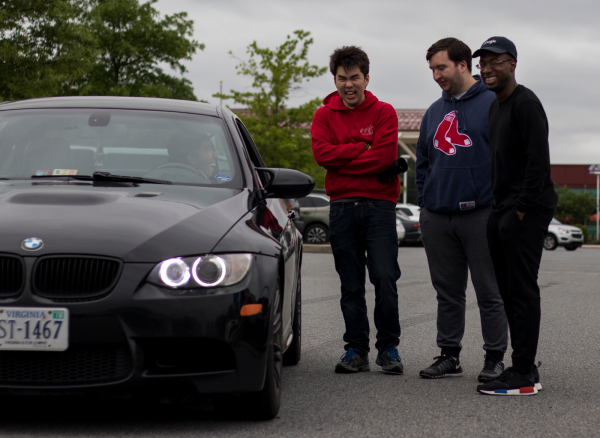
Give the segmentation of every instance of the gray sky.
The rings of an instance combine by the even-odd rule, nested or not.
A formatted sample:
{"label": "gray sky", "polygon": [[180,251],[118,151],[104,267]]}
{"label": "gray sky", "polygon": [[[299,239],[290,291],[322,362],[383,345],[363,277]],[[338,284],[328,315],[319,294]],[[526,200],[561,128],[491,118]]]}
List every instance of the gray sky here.
{"label": "gray sky", "polygon": [[[514,42],[518,51],[517,81],[533,90],[543,103],[550,123],[551,162],[559,163],[600,164],[600,27],[597,20],[600,15],[600,0],[504,0],[500,1],[416,0],[407,1],[371,0],[182,0],[173,1],[161,0],[154,6],[163,14],[186,11],[195,23],[195,39],[207,46],[188,63],[189,72],[186,76],[193,82],[196,96],[212,103],[219,103],[211,94],[218,92],[220,79],[224,82],[224,91],[250,89],[250,78],[236,75],[235,66],[239,62],[228,55],[230,50],[239,58],[246,59],[246,46],[256,39],[260,46],[274,48],[284,42],[287,35],[298,29],[309,30],[315,40],[308,54],[311,63],[326,67],[330,53],[336,48],[345,45],[359,45],[368,53],[371,63],[369,88],[380,100],[388,102],[397,108],[426,108],[442,94],[439,87],[432,79],[425,58],[426,48],[439,39],[450,36],[460,38],[474,51],[490,36],[505,36]],[[322,98],[334,90],[332,75],[328,74],[307,83],[294,96],[290,104],[297,105],[315,97]]]}

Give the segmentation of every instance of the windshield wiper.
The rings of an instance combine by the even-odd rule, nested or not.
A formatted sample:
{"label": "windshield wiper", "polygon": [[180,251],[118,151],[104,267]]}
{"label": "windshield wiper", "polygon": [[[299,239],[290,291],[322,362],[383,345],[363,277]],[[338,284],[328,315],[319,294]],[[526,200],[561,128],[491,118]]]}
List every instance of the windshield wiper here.
{"label": "windshield wiper", "polygon": [[107,172],[97,172],[99,171],[93,173],[92,179],[95,181],[100,181],[123,182],[143,183],[158,184],[173,184],[171,181],[139,177],[116,175],[111,174]]}
{"label": "windshield wiper", "polygon": [[57,178],[63,178],[80,180],[91,181],[127,182],[138,183],[163,184],[174,184],[170,181],[137,177],[111,174],[108,172],[102,172],[96,171],[92,176],[88,175],[33,175],[30,177],[35,179],[40,178],[52,179]]}
{"label": "windshield wiper", "polygon": [[92,180],[92,176],[88,175],[52,175],[47,174],[43,175],[32,175],[31,178],[36,179],[40,179],[46,178],[50,179],[57,178],[71,178],[81,180]]}

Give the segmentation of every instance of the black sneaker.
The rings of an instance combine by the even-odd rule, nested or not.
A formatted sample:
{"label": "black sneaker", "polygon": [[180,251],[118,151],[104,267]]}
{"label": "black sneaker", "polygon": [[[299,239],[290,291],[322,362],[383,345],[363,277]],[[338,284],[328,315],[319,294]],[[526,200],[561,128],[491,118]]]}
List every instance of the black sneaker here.
{"label": "black sneaker", "polygon": [[543,389],[540,380],[539,371],[538,369],[542,364],[540,360],[537,365],[537,367],[534,363],[533,368],[534,382],[534,386],[537,391],[541,391]]}
{"label": "black sneaker", "polygon": [[397,349],[392,347],[378,353],[376,360],[376,364],[382,367],[382,371],[395,374],[403,374],[403,365]]}
{"label": "black sneaker", "polygon": [[436,379],[446,377],[455,377],[462,376],[463,370],[458,359],[448,356],[442,355],[434,358],[435,362],[429,367],[420,371],[420,377],[430,379]]}
{"label": "black sneaker", "polygon": [[478,381],[483,383],[492,379],[499,377],[505,368],[502,360],[498,361],[488,357],[486,355],[483,369],[480,373],[478,377]]}
{"label": "black sneaker", "polygon": [[534,385],[534,376],[533,370],[527,374],[522,374],[509,367],[497,378],[490,381],[482,385],[477,386],[477,391],[483,394],[505,396],[509,395],[522,396],[536,395],[538,392]]}
{"label": "black sneaker", "polygon": [[351,347],[341,356],[340,361],[336,366],[335,371],[337,373],[355,373],[363,371],[370,371],[368,356],[360,357]]}

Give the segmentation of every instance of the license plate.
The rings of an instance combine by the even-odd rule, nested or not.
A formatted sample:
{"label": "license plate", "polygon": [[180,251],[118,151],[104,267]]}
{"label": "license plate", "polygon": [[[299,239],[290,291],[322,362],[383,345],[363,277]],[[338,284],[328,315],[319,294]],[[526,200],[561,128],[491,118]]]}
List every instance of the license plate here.
{"label": "license plate", "polygon": [[0,307],[0,351],[5,350],[63,351],[67,349],[69,344],[69,313],[67,308],[42,308],[20,307]]}

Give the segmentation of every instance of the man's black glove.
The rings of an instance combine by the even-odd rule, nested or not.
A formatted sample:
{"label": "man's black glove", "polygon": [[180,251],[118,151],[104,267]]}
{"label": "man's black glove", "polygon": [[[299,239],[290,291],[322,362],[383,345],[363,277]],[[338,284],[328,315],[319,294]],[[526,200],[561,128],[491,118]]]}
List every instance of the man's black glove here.
{"label": "man's black glove", "polygon": [[387,169],[380,173],[377,173],[376,176],[378,182],[383,184],[391,182],[394,177],[402,173],[405,173],[408,169],[408,165],[405,159],[400,157],[391,164]]}

